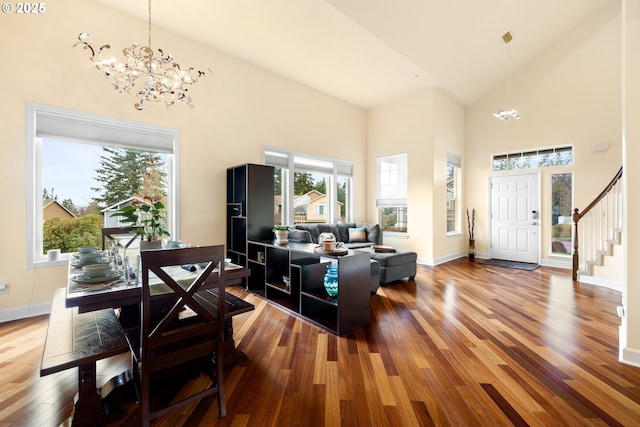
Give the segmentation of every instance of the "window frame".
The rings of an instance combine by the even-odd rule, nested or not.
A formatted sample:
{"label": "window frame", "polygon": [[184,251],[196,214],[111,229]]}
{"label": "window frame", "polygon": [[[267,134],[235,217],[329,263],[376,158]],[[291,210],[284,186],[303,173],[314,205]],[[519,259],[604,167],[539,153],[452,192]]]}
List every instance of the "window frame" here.
{"label": "window frame", "polygon": [[[399,208],[403,211],[406,224],[405,231],[390,231],[382,229],[383,235],[404,237],[408,235],[409,228],[408,223],[408,153],[404,152],[380,156],[376,158],[376,207],[378,214],[378,221],[382,228],[384,225],[381,217],[383,208]],[[388,163],[399,166],[397,173],[392,175],[390,172],[386,178],[382,175],[387,172],[382,170],[381,165],[386,159]],[[393,183],[396,186],[395,191],[387,191],[387,187],[390,187]]]}
{"label": "window frame", "polygon": [[[558,146],[527,150],[502,153],[492,155],[491,168],[493,172],[512,170],[519,170],[558,166],[569,166],[573,165],[573,145]],[[558,156],[558,161],[551,159],[552,154]]]}
{"label": "window frame", "polygon": [[[445,200],[446,198],[445,208],[447,221],[446,222],[446,234],[449,236],[462,234],[462,227],[461,190],[460,186],[461,180],[461,161],[460,156],[449,153],[447,155],[447,160],[445,180]],[[454,218],[454,226],[453,230],[449,230],[449,206],[451,200],[454,204],[453,220]],[[453,185],[452,196],[451,198],[448,186],[449,180],[449,169],[452,168],[452,177]]]}
{"label": "window frame", "polygon": [[[563,171],[553,172],[549,174],[549,213],[550,223],[548,239],[549,237],[549,245],[548,252],[550,257],[571,258],[575,239],[574,232],[575,231],[572,219],[574,191],[574,172],[569,170]],[[569,249],[567,253],[553,252],[553,245],[554,240],[553,231],[553,227],[557,224],[553,224],[554,207],[553,202],[554,195],[553,188],[553,183],[554,177],[559,175],[570,175],[571,179],[571,189],[570,187],[571,194],[570,201],[571,205],[569,211],[569,218],[571,218],[569,223],[571,236]]]}
{"label": "window frame", "polygon": [[60,257],[57,261],[49,261],[43,253],[42,147],[42,138],[48,138],[105,146],[112,146],[152,151],[160,151],[167,154],[168,229],[174,239],[179,239],[179,172],[179,133],[178,129],[104,116],[73,110],[27,102],[26,109],[26,227],[26,269],[63,265],[68,262],[68,255]]}
{"label": "window frame", "polygon": [[338,186],[339,178],[347,178],[346,187],[347,191],[345,203],[346,207],[346,222],[353,222],[353,199],[352,195],[353,181],[353,163],[345,160],[337,159],[266,146],[263,149],[263,164],[282,169],[281,183],[282,189],[282,211],[281,224],[294,224],[295,217],[294,208],[294,172],[302,172],[321,173],[327,175],[326,187],[327,193],[325,212],[327,224],[338,222],[339,214],[336,210],[338,198]]}

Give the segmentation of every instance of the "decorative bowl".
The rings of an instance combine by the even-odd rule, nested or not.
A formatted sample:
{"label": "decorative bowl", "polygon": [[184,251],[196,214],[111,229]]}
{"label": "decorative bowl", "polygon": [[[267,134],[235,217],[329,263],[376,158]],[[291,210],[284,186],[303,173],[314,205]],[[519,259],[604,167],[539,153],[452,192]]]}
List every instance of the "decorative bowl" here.
{"label": "decorative bowl", "polygon": [[108,276],[111,271],[111,264],[91,264],[83,267],[82,269],[86,277],[91,278],[100,277],[104,277]]}
{"label": "decorative bowl", "polygon": [[98,263],[100,262],[102,258],[102,254],[100,253],[88,253],[84,254],[79,254],[79,257],[78,257],[81,262],[81,264],[94,263]]}
{"label": "decorative bowl", "polygon": [[86,247],[79,247],[78,249],[78,253],[81,254],[93,254],[97,253],[98,249],[96,246],[88,246]]}

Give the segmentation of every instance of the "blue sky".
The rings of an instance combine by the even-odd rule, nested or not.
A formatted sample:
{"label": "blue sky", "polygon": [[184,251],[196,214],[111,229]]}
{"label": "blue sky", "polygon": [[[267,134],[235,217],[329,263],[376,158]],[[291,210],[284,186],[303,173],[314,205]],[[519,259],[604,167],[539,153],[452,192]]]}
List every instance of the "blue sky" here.
{"label": "blue sky", "polygon": [[54,193],[58,196],[58,202],[70,198],[76,206],[85,206],[89,204],[94,196],[99,196],[90,189],[99,183],[92,178],[95,174],[95,170],[99,167],[99,156],[102,152],[102,147],[98,145],[43,139],[42,146],[42,187],[49,191],[53,188]]}

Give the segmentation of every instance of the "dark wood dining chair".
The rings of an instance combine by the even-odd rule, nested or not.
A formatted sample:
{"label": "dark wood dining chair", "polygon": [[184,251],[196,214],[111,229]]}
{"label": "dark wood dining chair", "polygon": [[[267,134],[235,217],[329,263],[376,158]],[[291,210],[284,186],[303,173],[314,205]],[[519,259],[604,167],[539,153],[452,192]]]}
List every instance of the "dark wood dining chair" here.
{"label": "dark wood dining chair", "polygon": [[[142,290],[140,347],[137,355],[139,375],[141,417],[144,426],[148,426],[151,420],[176,408],[196,401],[210,395],[217,395],[220,417],[226,417],[223,377],[223,340],[225,297],[224,276],[224,246],[214,246],[145,251],[141,251],[142,267]],[[199,364],[211,379],[210,387],[179,400],[161,401],[158,407],[153,407],[156,402],[152,392],[157,390],[156,383],[152,386],[150,381],[164,378],[169,368],[187,365],[190,368]],[[183,280],[172,277],[171,270],[176,271],[187,265],[197,265],[199,269],[191,274],[196,277],[186,285]],[[157,282],[153,274],[165,284],[150,284],[150,277]],[[215,267],[219,267],[217,274],[211,275]],[[159,295],[158,286],[163,290]]]}
{"label": "dark wood dining chair", "polygon": [[101,229],[102,239],[102,250],[106,250],[106,244],[108,241],[125,240],[126,242],[124,246],[127,248],[141,235],[135,233],[134,230],[138,227],[130,226],[123,226],[121,227],[106,227]]}

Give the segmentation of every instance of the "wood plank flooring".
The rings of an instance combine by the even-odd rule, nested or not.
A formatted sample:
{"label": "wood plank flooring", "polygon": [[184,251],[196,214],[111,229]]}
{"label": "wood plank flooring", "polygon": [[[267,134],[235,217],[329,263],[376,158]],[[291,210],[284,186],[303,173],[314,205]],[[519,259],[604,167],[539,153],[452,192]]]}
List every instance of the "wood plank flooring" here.
{"label": "wood plank flooring", "polygon": [[[434,267],[419,266],[416,281],[403,281],[380,289],[372,299],[371,325],[340,338],[296,317],[236,287],[229,291],[253,303],[257,309],[234,318],[235,338],[238,346],[250,359],[228,370],[225,377],[228,417],[219,420],[215,398],[157,420],[153,426],[528,426],[640,426],[640,369],[618,363],[618,320],[616,306],[621,304],[621,293],[593,286],[572,283],[569,271],[542,267],[532,272],[484,266],[461,259]],[[0,426],[56,426],[71,414],[71,402],[77,386],[75,370],[39,378],[38,371],[47,323],[47,316],[0,324]],[[129,362],[122,356],[99,365],[99,371],[106,380]]]}

